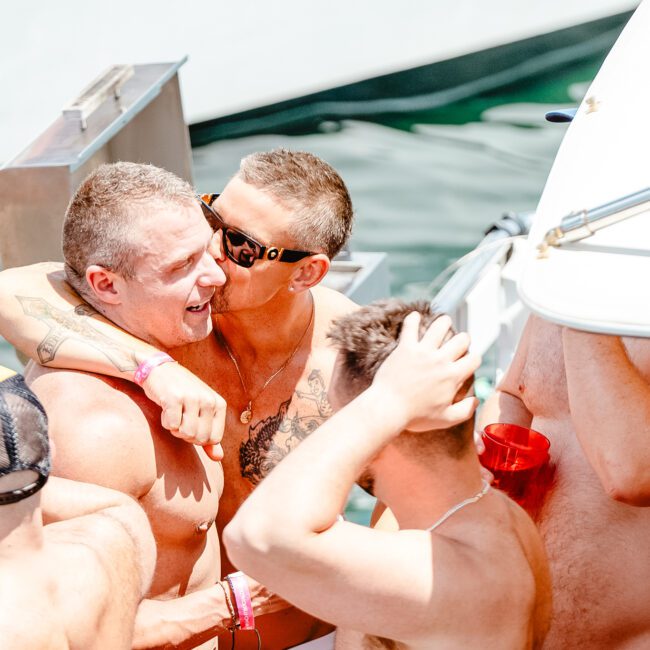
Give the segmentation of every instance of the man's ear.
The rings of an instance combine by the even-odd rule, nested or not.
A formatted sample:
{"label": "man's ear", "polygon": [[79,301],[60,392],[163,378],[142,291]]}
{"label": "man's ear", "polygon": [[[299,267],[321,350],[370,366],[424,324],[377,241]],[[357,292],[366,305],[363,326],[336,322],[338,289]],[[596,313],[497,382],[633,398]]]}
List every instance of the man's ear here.
{"label": "man's ear", "polygon": [[304,291],[318,284],[323,278],[329,270],[331,262],[329,258],[324,254],[316,254],[302,260],[298,269],[292,274],[289,285],[290,291],[297,293]]}
{"label": "man's ear", "polygon": [[99,265],[90,265],[86,270],[85,276],[88,285],[93,292],[101,302],[112,305],[116,305],[121,303],[121,298],[119,290],[119,286],[121,278],[112,271]]}

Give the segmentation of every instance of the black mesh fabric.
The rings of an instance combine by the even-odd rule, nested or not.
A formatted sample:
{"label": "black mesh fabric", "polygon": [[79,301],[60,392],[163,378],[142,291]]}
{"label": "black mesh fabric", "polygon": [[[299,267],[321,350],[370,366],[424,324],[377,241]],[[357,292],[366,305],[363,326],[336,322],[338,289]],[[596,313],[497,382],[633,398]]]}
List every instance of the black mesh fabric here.
{"label": "black mesh fabric", "polygon": [[[0,366],[0,390],[0,505],[12,503],[28,497],[38,491],[46,483],[50,470],[50,454],[47,430],[47,419],[44,409],[36,396],[26,385],[22,376]],[[35,473],[26,485],[7,491],[2,490],[2,477],[21,470],[30,470]]]}

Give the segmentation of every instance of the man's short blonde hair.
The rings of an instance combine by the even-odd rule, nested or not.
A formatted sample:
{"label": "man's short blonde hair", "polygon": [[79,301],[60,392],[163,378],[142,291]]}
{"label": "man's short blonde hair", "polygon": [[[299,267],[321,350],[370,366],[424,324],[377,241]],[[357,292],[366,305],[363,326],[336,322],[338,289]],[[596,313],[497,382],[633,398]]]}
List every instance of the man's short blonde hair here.
{"label": "man's short blonde hair", "polygon": [[185,207],[196,201],[193,188],[185,181],[170,172],[152,165],[127,162],[118,162],[100,166],[88,175],[77,189],[68,206],[64,220],[62,244],[67,279],[79,294],[87,300],[92,301],[93,297],[85,278],[85,272],[90,265],[99,265],[118,273],[127,279],[134,276],[134,263],[138,256],[138,241],[133,236],[134,228],[141,217],[152,218],[156,205],[170,203]]}
{"label": "man's short blonde hair", "polygon": [[350,235],[353,219],[352,203],[346,186],[337,172],[327,163],[310,153],[298,151],[291,151],[281,148],[266,152],[254,153],[242,159],[239,170],[235,177],[267,193],[284,206],[293,212],[292,235],[296,241],[296,247],[303,250],[326,254],[331,259],[341,250]]}

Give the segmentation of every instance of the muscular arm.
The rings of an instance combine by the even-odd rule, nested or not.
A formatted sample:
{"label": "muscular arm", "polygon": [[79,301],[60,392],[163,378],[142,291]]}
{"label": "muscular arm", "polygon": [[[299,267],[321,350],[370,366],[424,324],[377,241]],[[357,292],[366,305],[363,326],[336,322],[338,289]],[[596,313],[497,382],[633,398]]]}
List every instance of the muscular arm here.
{"label": "muscular arm", "polygon": [[564,328],[562,335],[571,415],[577,436],[588,460],[596,472],[604,488],[614,499],[637,506],[650,506],[650,341],[634,340],[631,344],[635,354],[633,362],[627,349],[619,337],[595,334]]}
{"label": "muscular arm", "polygon": [[99,515],[113,519],[114,525],[122,527],[129,537],[133,548],[139,581],[139,598],[143,597],[151,582],[155,565],[156,553],[155,542],[146,516],[137,502],[128,496],[115,490],[95,485],[52,476],[43,491],[41,501],[44,523],[49,524],[84,517],[90,526],[98,522],[90,515]]}
{"label": "muscular arm", "polygon": [[8,269],[0,273],[0,333],[19,350],[40,364],[54,367],[87,370],[122,378],[131,379],[139,361],[157,351],[153,347],[127,334],[103,317],[92,307],[83,301],[67,282],[61,264],[43,263],[25,267]]}
{"label": "muscular arm", "polygon": [[58,549],[52,560],[54,573],[59,570],[58,579],[66,588],[60,590],[61,612],[70,636],[71,645],[90,648],[103,647],[130,649],[137,607],[150,585],[154,570],[156,554],[154,539],[146,515],[135,501],[122,493],[95,485],[55,477],[51,477],[43,491],[41,502],[45,520],[49,522],[45,529],[46,538],[55,543],[51,548]]}
{"label": "muscular arm", "polygon": [[[61,264],[43,263],[26,267],[9,269],[0,273],[0,334],[22,352],[42,365],[50,367],[83,370],[133,381],[138,364],[159,350],[122,330],[82,300],[67,282]],[[191,443],[209,446],[206,450],[213,459],[220,460],[223,452],[218,444],[222,436],[225,417],[225,402],[218,394],[187,370],[178,364],[165,364],[154,369],[143,385],[147,397],[162,407],[161,424],[175,435]]]}
{"label": "muscular arm", "polygon": [[[378,531],[337,520],[350,488],[368,461],[403,429],[414,426],[417,419],[409,409],[417,405],[418,415],[431,414],[444,403],[450,404],[457,389],[455,384],[447,391],[439,375],[433,380],[430,374],[419,374],[414,364],[430,365],[431,358],[422,358],[423,348],[412,349],[403,373],[384,367],[388,384],[383,384],[378,373],[373,386],[321,426],[288,455],[256,489],[224,531],[224,542],[233,561],[302,609],[342,627],[361,629],[387,638],[420,639],[435,622],[431,612],[432,552],[430,535],[423,531]],[[472,404],[460,402],[452,408],[468,418]],[[460,374],[466,375],[473,362],[466,359]],[[394,579],[386,580],[386,567],[392,567]],[[393,615],[397,602],[401,615]],[[433,407],[434,396],[442,401]]]}

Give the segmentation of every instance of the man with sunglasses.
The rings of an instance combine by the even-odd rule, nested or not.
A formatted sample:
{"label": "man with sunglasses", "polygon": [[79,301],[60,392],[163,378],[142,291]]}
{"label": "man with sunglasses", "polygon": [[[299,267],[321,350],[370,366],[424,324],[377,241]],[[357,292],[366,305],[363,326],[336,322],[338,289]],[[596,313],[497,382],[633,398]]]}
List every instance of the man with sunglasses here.
{"label": "man with sunglasses", "polygon": [[[232,622],[226,595],[218,582],[221,577],[219,541],[214,523],[223,486],[223,469],[200,448],[185,444],[187,422],[171,422],[169,408],[162,416],[159,408],[147,399],[139,387],[123,378],[129,377],[147,389],[146,374],[154,374],[177,346],[204,339],[212,330],[210,300],[225,278],[212,249],[215,239],[191,187],[173,174],[148,165],[118,163],[99,167],[79,186],[66,212],[63,237],[66,284],[47,266],[30,270],[29,277],[36,276],[50,289],[41,296],[20,285],[21,272],[6,271],[6,303],[25,317],[38,341],[32,352],[42,364],[28,366],[27,381],[49,412],[50,434],[58,450],[52,470],[56,476],[112,488],[137,499],[148,516],[156,543],[157,565],[151,586],[138,611],[133,639],[135,648],[180,647],[215,648],[215,636]],[[202,391],[201,408],[187,409],[198,442],[219,443],[225,415],[224,400],[178,364],[166,363],[175,370],[174,384],[191,381],[194,395]],[[114,369],[117,379],[76,371],[63,371],[43,365],[51,360],[57,363],[77,345],[93,351]],[[164,352],[152,357],[120,344],[121,330],[115,343],[102,332],[103,321],[116,324]],[[251,580],[252,606],[257,615],[287,606]],[[27,331],[19,327],[13,342],[18,344]],[[80,369],[89,370],[93,365],[81,362]],[[220,458],[220,448],[215,448],[211,456]],[[162,426],[174,430],[175,438]]]}
{"label": "man with sunglasses", "polygon": [[[103,274],[92,291],[101,292],[102,300],[93,299],[95,308],[125,330],[147,340],[148,344],[127,335],[98,318],[61,284],[38,269],[5,271],[0,282],[2,334],[23,351],[49,366],[72,366],[133,381],[139,362],[149,363],[148,377],[141,382],[148,396],[163,406],[162,423],[174,433],[196,442],[215,442],[215,436],[191,434],[201,422],[212,422],[218,409],[200,406],[207,400],[204,385],[184,370],[185,366],[218,392],[228,403],[223,466],[226,487],[219,503],[217,528],[221,531],[243,501],[276,464],[330,415],[326,394],[336,353],[324,338],[331,320],[353,309],[353,303],[337,292],[316,286],[329,270],[330,260],[345,243],[352,225],[352,205],[343,181],[331,167],[311,154],[281,150],[248,156],[221,194],[194,199],[216,230],[213,254],[227,282],[211,279],[214,334],[184,347],[181,335],[169,346],[156,332],[172,314],[163,286],[174,281],[155,278],[156,272],[185,274],[198,263],[190,254],[171,267],[154,259],[153,252],[165,256],[177,247],[173,237],[183,240],[185,229],[179,226],[169,238],[169,220],[160,220],[155,227],[165,246],[154,238],[145,245],[148,275],[138,283],[120,278],[116,289],[132,288],[138,300],[129,298],[126,311],[137,327],[105,303],[115,305],[114,287]],[[140,647],[155,646],[154,637],[138,636],[140,630],[162,634],[187,647],[218,632],[214,588],[207,587],[205,570],[199,582],[192,573],[189,585],[159,585],[165,599],[188,591],[194,618],[183,619],[182,599],[168,602],[166,625],[153,626],[160,603],[145,600],[135,638]],[[214,499],[213,511],[222,488],[212,474],[218,470],[202,455],[199,467],[195,450],[183,452],[157,434],[155,444],[173,446],[157,464],[161,488],[169,500],[186,495]],[[265,648],[287,648],[321,636],[332,629],[298,610],[288,608],[257,620]],[[197,517],[197,541],[216,549],[214,527],[208,515]],[[184,467],[171,481],[165,477],[171,452]],[[94,275],[66,256],[68,267],[80,268],[78,292]],[[122,474],[138,459],[124,439]],[[159,363],[158,348],[171,349],[178,363]],[[256,638],[241,632],[237,641],[239,648],[256,647]],[[182,309],[209,314],[203,299]],[[79,437],[77,454],[88,455],[88,438]],[[52,400],[61,400],[75,388],[71,385],[65,390],[53,391]],[[192,568],[192,554],[176,557],[176,562]],[[173,521],[163,510],[152,519],[155,533],[157,519]],[[221,575],[233,568],[224,556]],[[148,295],[149,284],[160,289],[154,297]],[[150,419],[153,410],[136,400]],[[67,268],[69,281],[75,286],[76,276]],[[146,319],[137,301],[146,303]],[[185,629],[187,638],[175,636]],[[156,331],[147,325],[152,318]]]}

